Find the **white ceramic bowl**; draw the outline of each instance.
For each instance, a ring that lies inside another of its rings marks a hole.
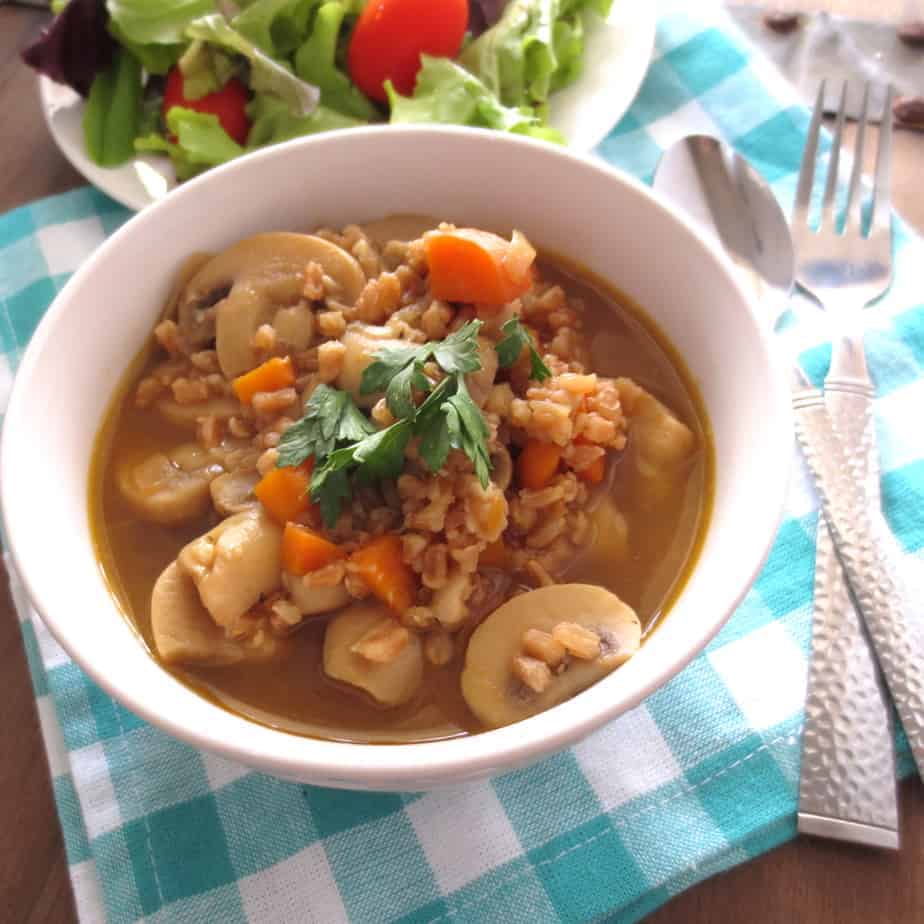
[[[772,354],[772,339],[724,257],[640,183],[597,163],[542,143],[504,134],[439,127],[387,127],[326,134],[275,147],[210,172],[130,220],[87,261],[60,293],[36,332],[19,369],[6,418],[0,463],[4,517],[13,556],[36,608],[64,649],[102,687],[135,713],[184,741],[285,778],[337,787],[417,791],[509,770],[567,746],[641,701],[684,667],[719,629],[749,588],[765,559],[781,513],[791,456],[788,394]],[[662,627],[624,667],[572,700],[514,726],[454,740],[399,746],[372,746],[318,741],[282,733],[235,716],[196,695],[157,665],[117,607],[94,558],[88,523],[88,466],[101,419],[126,366],[148,336],[181,261],[192,251],[218,250],[243,236],[262,230],[301,229],[369,220],[398,212],[429,213],[458,223],[488,227],[516,226],[542,247],[573,258],[639,300],[683,355],[702,392],[714,432],[717,474],[714,510],[698,565]]]

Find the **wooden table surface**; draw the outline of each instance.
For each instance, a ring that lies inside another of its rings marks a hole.
[[[712,879],[679,896],[647,919],[650,924],[716,924],[806,921],[815,924],[905,924],[924,920],[924,787],[917,779],[901,785],[903,849],[898,854],[882,853],[803,837],[758,859]],[[60,828],[56,815],[19,628],[0,563],[0,677],[4,681],[0,701],[0,923],[67,924],[76,920]],[[48,134],[38,108],[34,76],[22,65],[17,54],[48,14],[3,6],[0,17],[0,213],[34,199],[72,188],[85,182],[59,154]],[[896,205],[919,230],[924,230],[924,198],[919,191],[919,178],[924,155],[924,135],[896,134],[893,197]],[[841,0],[820,5],[859,9],[863,0]],[[876,7],[888,15],[890,4],[885,0]],[[914,5],[891,2],[892,10]]]

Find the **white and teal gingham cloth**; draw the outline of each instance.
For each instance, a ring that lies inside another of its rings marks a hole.
[[[741,607],[700,657],[645,703],[573,748],[523,770],[472,785],[425,794],[374,794],[330,790],[280,781],[186,746],[138,719],[96,687],[58,647],[14,585],[80,919],[85,921],[214,922],[458,922],[637,921],[678,891],[793,838],[810,626],[817,503],[798,460],[786,516],[767,565]],[[768,177],[788,209],[809,118],[790,90],[717,12],[680,11],[662,16],[652,66],[634,106],[596,150],[602,158],[649,181],[663,147],[684,133],[707,132],[727,138]],[[868,315],[870,363],[876,382],[884,502],[890,522],[909,555],[924,546],[924,429],[918,424],[924,397],[924,309],[919,282],[924,246],[898,222],[895,285]],[[0,218],[0,409],[4,406],[16,365],[40,317],[72,272],[129,214],[95,190],[84,189],[23,207]],[[788,327],[807,367],[820,382],[830,353],[818,319],[806,311],[807,320]],[[899,737],[901,773],[911,772],[906,746]]]

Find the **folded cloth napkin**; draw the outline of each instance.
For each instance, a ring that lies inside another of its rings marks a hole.
[[[142,722],[97,688],[53,641],[14,583],[79,913],[83,920],[190,922],[416,921],[634,921],[698,881],[794,837],[800,736],[807,673],[817,502],[797,460],[787,513],[767,565],[741,607],[699,659],[639,707],[573,748],[525,769],[478,784],[425,794],[376,794],[334,791],[279,781],[186,746]],[[689,15],[680,9],[661,18],[651,70],[631,111],[598,147],[599,157],[648,180],[665,145],[691,130],[725,136],[767,176],[788,208],[809,118],[785,84],[716,11]],[[899,222],[894,286],[868,315],[870,363],[877,382],[884,502],[892,525],[910,555],[924,546],[924,428],[915,425],[924,394],[924,306],[916,289],[924,246]],[[0,219],[0,409],[4,406],[17,361],[41,315],[71,273],[128,214],[96,191],[83,189],[14,211]],[[816,379],[823,377],[830,349],[816,311],[789,325],[789,333]],[[912,768],[902,743],[902,773]]]

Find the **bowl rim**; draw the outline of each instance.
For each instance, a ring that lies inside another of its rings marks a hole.
[[[778,435],[773,441],[780,477],[763,491],[772,497],[762,529],[764,536],[750,569],[731,580],[720,602],[703,622],[694,644],[670,658],[663,658],[636,689],[597,709],[582,708],[583,694],[513,725],[455,738],[403,744],[366,744],[311,738],[273,728],[232,713],[249,732],[230,741],[178,716],[159,712],[138,691],[112,682],[93,657],[93,649],[72,640],[60,618],[50,611],[32,566],[22,559],[15,525],[9,518],[10,477],[16,464],[12,439],[0,439],[0,505],[11,558],[35,610],[66,653],[105,692],[147,722],[181,740],[247,766],[293,779],[316,779],[327,785],[372,789],[419,788],[426,777],[425,788],[510,770],[564,749],[640,703],[686,667],[709,643],[745,597],[766,561],[782,519],[792,460],[793,431],[782,354],[752,295],[742,283],[727,255],[685,216],[638,179],[596,157],[523,136],[457,126],[405,125],[350,128],[297,139],[258,151],[201,174],[127,220],[75,272],[55,298],[31,337],[14,379],[4,423],[6,437],[28,403],[28,386],[60,315],[69,309],[69,296],[129,237],[154,216],[194,200],[201,188],[222,182],[231,175],[294,156],[301,150],[362,143],[380,136],[425,139],[478,138],[476,143],[537,153],[594,173],[595,181],[620,184],[676,225],[715,261],[717,267],[749,312],[766,366],[776,416],[766,425]],[[210,703],[226,715],[229,711]]]

